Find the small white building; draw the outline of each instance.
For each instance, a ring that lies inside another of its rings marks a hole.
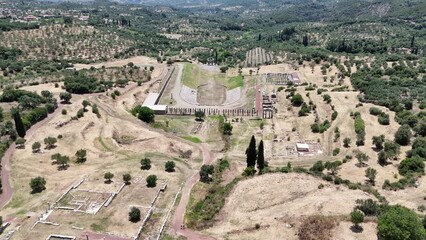
[[[309,145],[305,143],[296,143],[296,148],[298,152],[309,152]]]

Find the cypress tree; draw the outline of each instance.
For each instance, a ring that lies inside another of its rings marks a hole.
[[[257,162],[258,170],[259,168],[259,173],[261,173],[265,166],[264,155],[264,147],[263,140],[261,140],[258,148]]]
[[[21,137],[25,137],[25,133],[26,133],[25,127],[23,123],[20,115],[18,109],[14,108],[12,108],[11,111],[15,124],[15,127],[17,132],[20,138]]]
[[[256,163],[257,154],[256,147],[256,141],[254,135],[253,135],[251,139],[250,143],[246,151],[247,161],[247,167],[255,167]]]

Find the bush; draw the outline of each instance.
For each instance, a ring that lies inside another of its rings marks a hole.
[[[376,107],[371,107],[369,110],[370,114],[376,116],[377,116],[383,112],[378,108]]]
[[[126,185],[130,184],[130,182],[132,178],[130,174],[128,173],[127,173],[123,175],[123,181],[124,181]]]
[[[84,117],[84,109],[79,109],[76,115],[77,118],[81,118]]]
[[[379,214],[380,206],[377,202],[371,199],[365,199],[367,200],[362,199],[358,199],[357,201],[356,199],[356,209],[358,209],[363,212],[366,216],[376,216]]]
[[[299,107],[297,106],[301,106],[304,101],[302,96],[300,94],[296,94],[292,97],[291,101],[293,105]]]
[[[62,109],[61,113],[64,115],[67,115],[67,110],[66,109]]]
[[[333,151],[333,156],[335,156],[339,154],[340,152],[340,148],[335,148]]]
[[[401,161],[400,165],[398,169],[400,174],[404,176],[405,176],[417,173],[422,174],[424,174],[424,167],[425,167],[423,159],[419,157],[414,157],[410,158],[407,158],[402,161]]]
[[[379,115],[378,120],[379,124],[384,125],[389,125],[390,123],[390,118],[389,114],[383,113],[383,112]]]
[[[322,161],[317,161],[310,169],[310,171],[317,172],[322,172],[325,168]]]

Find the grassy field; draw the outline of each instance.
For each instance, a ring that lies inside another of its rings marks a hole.
[[[183,73],[182,79],[182,83],[187,86],[194,89],[201,85],[209,82],[209,80],[212,80],[218,84],[221,84],[227,87],[228,91],[229,90],[239,87],[242,87],[244,84],[244,77],[242,76],[230,77],[226,77],[226,74],[213,71],[204,70],[200,66],[195,64],[185,63]]]

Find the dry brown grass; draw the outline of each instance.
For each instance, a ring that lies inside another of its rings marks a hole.
[[[332,230],[337,224],[336,218],[317,215],[318,216],[310,216],[305,219],[301,224],[298,231],[299,240],[328,240],[332,239]]]

